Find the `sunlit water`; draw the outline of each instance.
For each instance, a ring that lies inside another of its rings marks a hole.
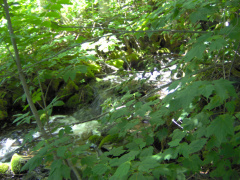
[[[4,161],[4,156],[7,156],[5,155],[14,151],[20,147],[20,142],[21,144],[23,140],[22,139],[18,139],[4,138],[4,139],[0,141],[0,162]]]
[[[75,113],[71,116],[59,115],[51,117],[50,122],[51,123],[56,122],[68,124],[73,124],[79,122],[83,120],[90,119],[95,116],[99,115],[100,111],[96,111],[97,106],[101,106],[99,105],[103,102],[99,99],[95,99],[93,103],[94,106],[88,109],[84,108],[81,110]],[[147,80],[148,83],[154,84],[155,87],[158,88],[170,82],[171,82],[172,77],[171,72],[171,70],[177,68],[174,66],[170,67],[169,66],[169,71],[159,71],[155,70],[152,72],[148,72],[144,74],[142,73],[144,72],[139,72],[133,75],[130,74],[128,78],[132,77],[133,76],[134,80]],[[16,137],[17,138],[3,138],[0,142],[0,162],[2,162],[6,160],[4,157],[9,155],[19,148],[23,140]],[[92,129],[96,129],[98,126],[98,122],[96,121],[92,121],[87,123],[81,124],[76,124],[72,126],[73,134],[80,136],[78,137],[83,137],[87,134],[88,135],[92,133]],[[121,77],[117,76],[108,76],[102,80],[113,82],[116,83],[120,83],[129,79],[122,79]],[[162,98],[171,92],[173,92],[168,90],[168,88],[165,88],[161,90],[161,98]],[[39,137],[40,135],[39,133],[35,133],[33,136],[34,139]],[[57,134],[61,128],[54,133]],[[82,132],[84,128],[86,131]]]

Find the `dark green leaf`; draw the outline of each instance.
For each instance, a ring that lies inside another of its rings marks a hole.
[[[92,170],[94,174],[101,176],[102,175],[110,168],[105,164],[96,164],[98,165],[94,166]]]
[[[193,141],[189,144],[189,153],[194,153],[199,151],[203,148],[207,141],[208,140],[204,138],[200,138],[202,139],[198,139]]]
[[[142,161],[141,162],[138,168],[139,171],[148,172],[150,171],[148,170],[155,168],[159,166],[159,164],[157,160],[153,157],[149,156],[151,157],[146,158]]]
[[[130,169],[130,162],[126,162],[124,163],[119,166],[114,174],[110,179],[114,180],[115,179],[123,179],[124,176],[128,174],[128,172]]]
[[[227,135],[233,135],[234,133],[234,126],[233,128],[234,117],[228,114],[223,114],[225,115],[221,115],[214,119],[213,121],[207,129],[207,136],[210,137],[211,135],[215,135],[219,142],[222,142],[226,140],[227,139]]]
[[[60,146],[62,147],[58,147],[57,150],[57,155],[60,157],[65,157],[65,152],[67,151],[67,147],[65,146]]]

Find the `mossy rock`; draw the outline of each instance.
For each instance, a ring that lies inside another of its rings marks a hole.
[[[79,88],[75,83],[74,81],[70,80],[68,80],[67,85],[66,84],[65,88],[68,94],[69,93],[73,93],[79,90]]]
[[[23,168],[23,160],[22,156],[21,156],[16,153],[12,156],[11,163],[11,169],[14,174],[19,174],[21,171],[22,166]]]
[[[9,165],[6,163],[0,163],[0,174],[7,174],[8,173]]]
[[[80,98],[79,94],[74,94],[76,95],[71,96],[67,101],[65,105],[66,107],[71,108],[76,108],[80,103]]]
[[[80,72],[76,73],[75,81],[77,84],[81,84],[81,83],[85,82],[85,73],[78,73]]]
[[[60,79],[54,79],[52,82],[51,86],[52,88],[55,92],[58,91],[59,86],[61,81]]]
[[[126,55],[126,59],[128,62],[132,62],[139,61],[140,60],[139,55],[135,52],[132,53],[128,55]]]
[[[62,88],[61,88],[57,94],[59,97],[69,95],[76,93],[79,89],[79,88],[75,83],[75,82],[69,79],[66,85]]]
[[[124,140],[122,139],[124,138],[120,138],[119,139],[118,134],[113,134],[115,135],[108,135],[102,139],[99,145],[99,149],[100,148],[105,144],[108,143],[109,144],[114,143],[118,143]]]
[[[83,91],[84,96],[83,96],[82,100],[84,103],[88,103],[92,101],[94,97],[94,91],[92,87],[88,84],[89,85],[84,86]]]
[[[114,51],[110,53],[109,58],[112,59],[119,59],[123,57],[125,55],[127,55],[125,51]]]
[[[120,59],[116,59],[114,60],[110,60],[105,62],[108,64],[114,66],[117,68],[122,68],[124,63],[124,61]]]
[[[94,135],[90,136],[88,140],[92,143],[96,144],[100,144],[101,140],[102,142],[103,137],[98,135]]]

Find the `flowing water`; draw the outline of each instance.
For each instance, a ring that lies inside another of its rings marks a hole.
[[[143,72],[139,72],[135,74],[130,75],[124,79],[116,75],[116,76],[113,75],[103,78],[101,82],[98,82],[98,85],[93,85],[95,97],[92,103],[82,108],[75,112],[71,115],[58,115],[50,117],[50,122],[53,123],[55,122],[68,124],[69,125],[74,124],[72,128],[74,135],[78,136],[78,138],[87,138],[91,135],[99,132],[94,132],[98,127],[99,125],[97,121],[93,121],[77,124],[80,122],[89,120],[102,114],[102,109],[101,105],[107,98],[111,97],[116,98],[112,92],[105,89],[109,89],[109,84],[119,84],[124,81],[127,81],[130,77],[137,81],[141,80],[146,79],[146,83],[154,85],[157,88],[172,81],[171,70],[172,69],[176,68],[173,66],[169,68],[169,70],[164,72],[155,70],[155,71],[143,74]],[[12,127],[6,131],[6,129],[0,133],[0,162],[9,162],[12,156],[15,152],[26,155],[30,147],[26,146],[27,147],[21,147],[23,140],[24,136],[31,130],[35,128],[34,124],[30,126],[22,125],[18,127]],[[161,98],[165,97],[170,92],[165,88],[161,90]],[[35,139],[39,139],[39,133],[35,133],[34,136]],[[106,84],[107,88],[103,86]]]

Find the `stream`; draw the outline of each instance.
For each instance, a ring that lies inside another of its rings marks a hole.
[[[102,114],[102,109],[101,104],[108,98],[113,95],[108,93],[104,88],[102,89],[94,88],[95,94],[95,98],[92,103],[78,110],[70,115],[56,115],[50,117],[50,123],[56,122],[60,123],[64,123],[69,125],[74,124],[72,127],[74,138],[86,139],[95,133],[99,133],[95,130],[99,127],[98,121],[92,121],[84,123],[78,123],[80,122],[91,119]],[[9,162],[13,154],[16,153],[26,156],[31,148],[32,144],[22,146],[23,142],[24,136],[36,127],[36,124],[24,124],[22,125],[9,127],[11,128],[1,130],[0,135],[0,163]],[[164,72],[155,70],[155,71],[143,74],[143,72],[138,72],[134,75],[130,75],[129,78],[132,78],[137,81],[139,80],[146,79],[148,84],[154,84],[154,87],[158,88],[170,82],[172,78],[171,75],[171,70],[177,67],[173,66],[168,68],[170,69]],[[103,78],[101,83],[111,84],[112,83],[120,83],[127,80],[120,77],[116,75],[110,75]],[[170,93],[166,87],[157,93],[160,94],[160,99]],[[39,133],[35,133],[33,137],[35,140],[39,140]]]

